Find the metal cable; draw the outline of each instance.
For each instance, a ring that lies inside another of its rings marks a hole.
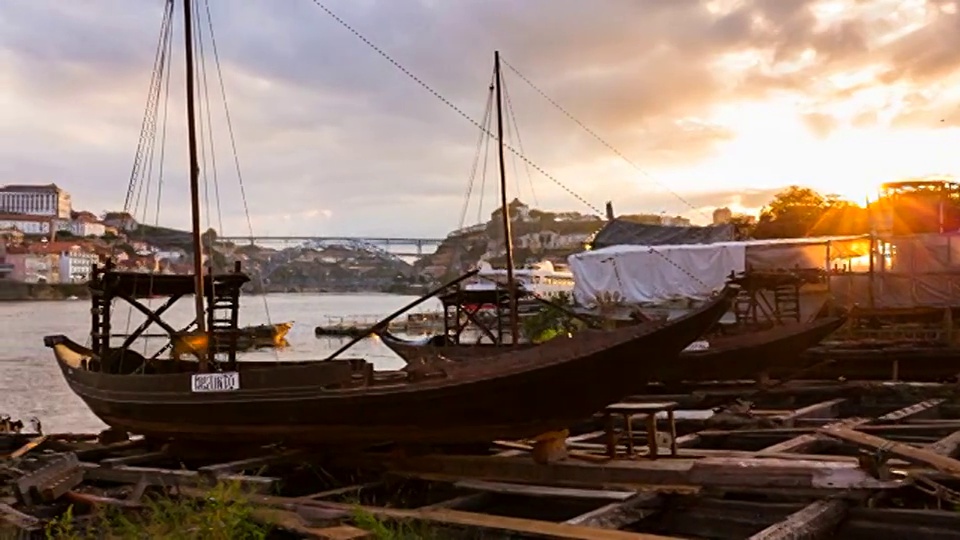
[[[484,126],[468,115],[462,110],[376,45],[337,15],[318,0],[310,0],[329,16],[415,82],[470,123],[489,134],[494,140],[498,140],[495,134],[491,132]],[[603,217],[603,212],[545,170],[512,146],[504,143],[505,148],[556,184],[570,195],[588,207],[599,216]]]
[[[599,142],[629,164],[643,176],[648,180],[661,187],[682,202],[705,217],[711,219],[704,212],[683,197],[652,177],[652,176],[633,161],[627,157],[610,143],[601,137],[593,130],[587,126],[575,117],[566,109],[550,97],[541,89],[515,67],[501,58],[501,62],[505,65],[542,97]]]

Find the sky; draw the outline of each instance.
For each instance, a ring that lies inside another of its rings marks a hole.
[[[960,160],[960,11],[957,0],[514,0],[198,0],[208,99],[199,100],[205,141],[203,223],[226,234],[293,235],[442,236],[454,228],[487,219],[498,201],[495,146],[481,152],[476,175],[471,175],[481,133],[475,123],[483,119],[496,49],[503,56],[506,143],[525,157],[506,151],[508,194],[543,209],[596,213],[611,199],[617,213],[678,213],[703,224],[716,206],[754,213],[783,187],[796,183],[861,202],[883,182],[922,176],[958,174]],[[123,208],[143,117],[164,6],[163,0],[33,0],[4,4],[0,32],[0,184],[54,182],[72,193],[75,208],[99,212]],[[184,228],[189,225],[182,15],[177,3],[163,159],[154,156],[150,186],[130,208],[140,221]],[[209,8],[243,183],[238,178],[205,16]],[[322,10],[326,7],[433,91],[427,90]]]

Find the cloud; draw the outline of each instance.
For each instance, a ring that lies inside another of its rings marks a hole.
[[[527,1],[325,0],[324,4],[475,122],[483,119],[494,50],[502,51],[509,108],[505,111],[510,144],[560,182],[598,208],[611,198],[620,212],[686,212],[730,204],[762,206],[761,196],[719,186],[670,186],[686,203],[646,178],[708,162],[739,136],[738,126],[714,120],[718,108],[787,96],[797,102],[794,117],[820,138],[840,129],[940,128],[960,125],[960,97],[948,93],[960,67],[960,21],[956,1],[755,0],[702,2],[694,0]],[[293,2],[209,0],[245,190],[255,229],[268,228],[272,234],[387,234],[437,236],[457,225],[476,147],[477,127],[418,85],[308,1]],[[74,194],[75,205],[97,211],[122,205],[134,157],[163,8],[163,1],[99,0],[78,5],[52,0],[37,0],[6,5],[0,29],[0,182],[58,182]],[[246,234],[246,219],[206,30],[205,1],[199,0],[215,145],[204,154],[210,193],[219,188],[221,205],[204,205],[212,225],[222,220],[225,234]],[[180,9],[178,3],[163,179],[156,173],[150,197],[162,195],[161,222],[179,227],[188,223]],[[590,210],[535,170],[532,176],[539,205],[555,210]],[[530,192],[522,162],[511,189]],[[139,204],[147,221],[156,219],[153,202]],[[606,147],[606,143],[648,173],[646,177]],[[571,115],[605,140],[603,144],[567,116]],[[562,112],[542,98],[541,91],[562,106]],[[214,153],[218,185],[212,185]],[[491,156],[488,188],[496,166]]]

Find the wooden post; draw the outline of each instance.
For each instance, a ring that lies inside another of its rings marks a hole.
[[[203,258],[200,228],[199,169],[197,153],[197,139],[194,106],[194,78],[192,9],[190,0],[183,0],[184,14],[185,59],[186,69],[186,94],[191,207],[192,213],[192,241],[194,253],[195,293],[195,312],[197,328],[200,333],[206,332],[206,326],[204,316],[204,297]],[[199,371],[205,373],[208,369],[208,360],[206,351],[199,351]]]
[[[495,67],[495,80],[497,109],[497,130],[500,177],[501,202],[503,229],[505,241],[506,255],[507,284],[509,299],[512,344],[517,344],[519,340],[519,325],[517,307],[516,286],[514,276],[514,268],[510,213],[509,205],[507,201],[503,134],[502,111],[502,99],[501,95],[502,77],[500,66],[499,51],[495,51],[494,59]]]

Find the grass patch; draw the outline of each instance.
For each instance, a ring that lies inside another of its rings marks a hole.
[[[268,538],[272,529],[253,520],[253,509],[238,486],[229,484],[219,484],[211,490],[209,496],[202,500],[185,498],[177,499],[162,496],[145,498],[144,508],[138,511],[125,510],[112,507],[99,510],[81,522],[76,521],[72,505],[63,515],[48,524],[45,530],[46,538],[50,540],[89,540],[98,539],[119,540],[131,539],[184,540],[188,539],[221,540],[259,540]]]
[[[352,520],[356,527],[367,531],[373,534],[377,540],[438,540],[442,537],[439,530],[421,522],[401,520],[384,520],[361,508],[356,508],[352,514]]]

